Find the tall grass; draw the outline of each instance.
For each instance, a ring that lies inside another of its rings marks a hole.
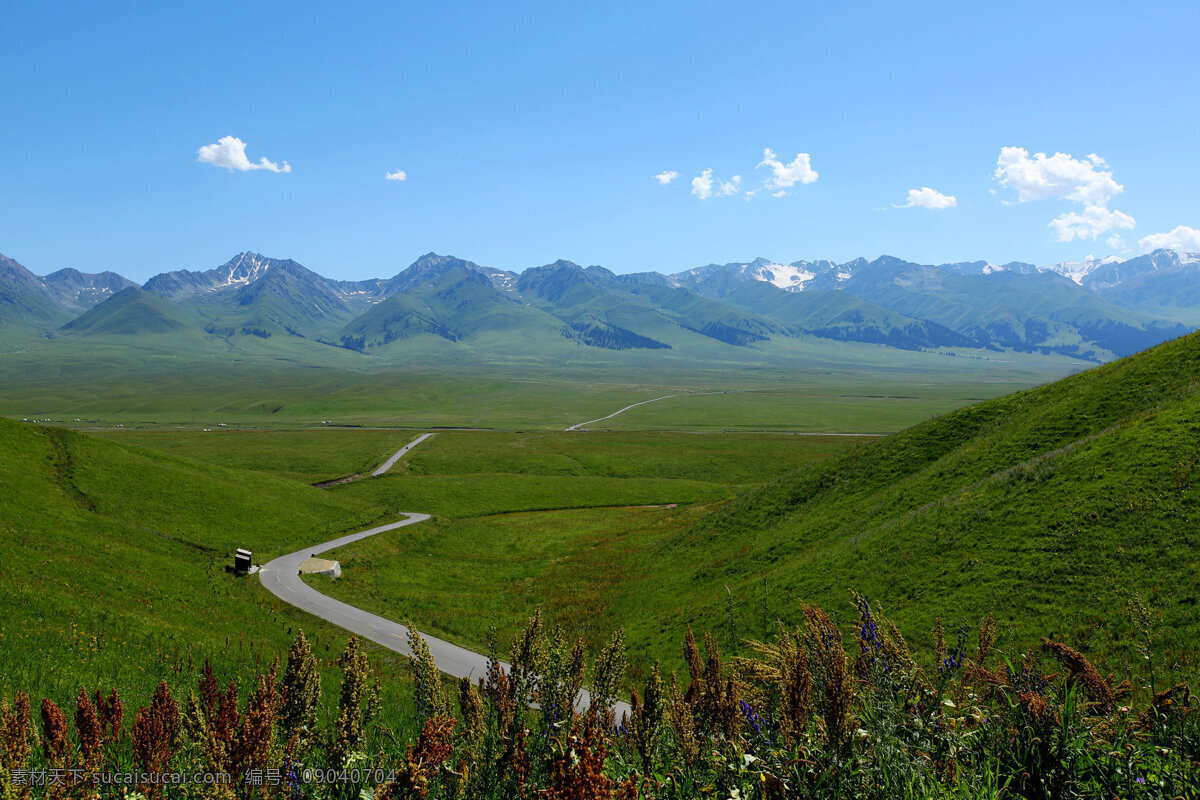
[[[143,797],[412,798],[887,798],[1169,798],[1194,796],[1200,781],[1200,717],[1186,685],[1149,694],[1102,675],[1076,650],[1050,639],[1038,650],[1009,658],[993,652],[994,622],[985,618],[977,634],[964,632],[928,658],[912,652],[894,624],[859,596],[854,624],[838,625],[824,609],[808,605],[798,628],[779,627],[772,639],[743,642],[744,655],[728,659],[710,632],[701,648],[689,630],[683,640],[686,674],[663,677],[657,669],[631,693],[630,712],[614,715],[616,686],[625,684],[622,632],[613,636],[589,669],[580,645],[535,615],[508,653],[508,670],[495,658],[478,684],[445,685],[418,633],[413,636],[414,697],[381,712],[373,669],[353,639],[339,660],[342,688],[325,687],[327,714],[314,713],[322,695],[309,644],[299,636],[282,666],[277,659],[222,686],[206,663],[191,683],[160,684],[147,704],[123,710],[119,692],[42,700],[39,726],[26,693],[0,700],[0,797],[119,797],[128,789],[91,781],[91,774],[136,768],[151,774],[170,771],[228,773],[231,782],[219,788],[188,784],[167,788],[146,777],[137,789]],[[590,676],[595,703],[585,711],[577,703],[584,676]],[[62,786],[41,786],[42,774],[63,775]]]

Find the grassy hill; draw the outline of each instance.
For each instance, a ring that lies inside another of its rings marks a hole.
[[[353,344],[359,348],[381,346],[427,333],[452,342],[488,334],[511,335],[517,348],[539,342],[562,345],[562,323],[552,316],[518,303],[496,290],[489,279],[479,270],[467,265],[453,265],[425,275],[426,280],[413,280],[406,292],[392,295],[349,323],[341,333],[341,341]]]
[[[1182,669],[1194,669],[1200,625],[1195,613],[1200,586],[1196,565],[1200,497],[1195,470],[1200,459],[1200,337],[1193,335],[1047,386],[965,408],[858,449],[846,457],[783,477],[742,497],[677,538],[662,555],[675,571],[665,593],[707,588],[714,595],[727,583],[745,592],[765,578],[779,597],[800,598],[842,607],[851,587],[878,599],[913,635],[922,636],[937,618],[973,620],[995,608],[1012,638],[1026,644],[1043,634],[1061,636],[1104,655],[1129,657],[1136,633],[1126,612],[1130,593],[1140,594],[1161,616],[1161,646]]]
[[[83,334],[139,335],[173,333],[185,330],[190,322],[178,308],[155,295],[143,291],[135,287],[128,287],[88,310],[82,315],[63,326],[63,330]]]
[[[802,602],[814,602],[851,616],[850,590],[858,590],[882,607],[923,650],[931,650],[931,629],[939,617],[950,631],[995,610],[1002,632],[1001,645],[1013,656],[1047,635],[1070,642],[1115,670],[1141,661],[1136,644],[1149,641],[1159,673],[1193,677],[1200,657],[1198,546],[1200,434],[1200,335],[1193,335],[1056,383],[970,406],[809,466],[803,465],[729,501],[687,497],[693,506],[654,510],[610,509],[555,511],[441,521],[427,543],[363,542],[346,549],[343,563],[361,563],[364,577],[351,576],[334,590],[348,598],[389,609],[394,594],[426,598],[426,619],[469,641],[485,624],[467,619],[461,597],[488,597],[488,612],[500,615],[502,629],[517,627],[527,609],[541,604],[554,621],[601,630],[626,625],[634,661],[644,668],[657,657],[678,668],[678,632],[686,625],[726,632],[732,624],[742,636],[760,636],[778,619],[796,622]],[[418,569],[409,551],[465,556],[474,565],[447,579],[444,571]],[[1150,607],[1153,631],[1142,633],[1131,610],[1141,597]],[[446,620],[435,597],[461,610],[457,620]],[[440,452],[433,446],[413,459],[414,470]],[[495,552],[481,552],[477,542],[495,542]],[[743,457],[754,458],[754,445],[746,444]]]
[[[0,541],[4,541],[0,572],[0,695],[21,688],[59,699],[74,696],[80,684],[114,686],[145,697],[160,679],[186,679],[207,656],[224,675],[287,648],[290,630],[300,624],[336,654],[345,640],[337,631],[268,598],[255,579],[236,579],[223,571],[235,547],[250,547],[261,560],[374,520],[385,510],[278,478],[190,461],[70,432],[0,419]]]

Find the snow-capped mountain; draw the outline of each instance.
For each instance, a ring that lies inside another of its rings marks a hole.
[[[1150,254],[1125,260],[1113,255],[1100,259],[1090,256],[1081,261],[1062,262],[1039,266],[1023,262],[1012,262],[1001,265],[985,261],[949,263],[929,266],[933,269],[964,276],[985,276],[1000,273],[1031,274],[1041,272],[1061,275],[1079,285],[1097,289],[1110,288],[1144,273],[1176,269],[1200,263],[1200,255],[1159,249]],[[837,288],[857,275],[864,266],[879,263],[860,258],[843,263],[824,260],[783,263],[760,257],[750,262],[707,265],[667,276],[674,284],[690,286],[721,272],[731,278],[763,281],[788,291],[828,290]],[[897,264],[907,265],[913,263],[883,255]]]
[[[282,262],[267,258],[258,253],[243,252],[222,266],[206,271],[177,270],[158,274],[149,279],[142,288],[148,292],[176,301],[198,294],[204,294],[247,285],[259,279],[274,266]]]
[[[1114,255],[1099,260],[1090,255],[1082,261],[1072,262],[1061,262],[1056,264],[1048,265],[1038,268],[1044,272],[1052,272],[1068,278],[1078,284],[1083,285],[1086,279],[1099,268],[1112,264],[1122,263],[1122,259]]]
[[[21,320],[34,324],[66,320],[87,310],[124,289],[137,285],[114,272],[91,274],[68,268],[43,276],[36,275],[14,260],[0,254],[0,323],[6,319]]]
[[[293,336],[364,351],[431,334],[454,343],[501,335],[539,343],[545,338],[610,349],[672,349],[702,340],[737,347],[765,347],[771,339],[809,336],[914,349],[971,347],[1057,353],[1099,361],[1134,352],[1200,326],[1200,255],[1161,250],[1126,260],[1113,257],[1047,265],[975,261],[925,266],[892,256],[838,262],[823,260],[785,262],[766,258],[700,267],[671,275],[652,272],[618,275],[601,266],[584,267],[562,260],[516,273],[430,252],[392,277],[350,281],[329,279],[293,261],[245,251],[213,270],[177,270],[156,275],[141,290],[115,273],[89,275],[65,269],[41,279],[11,259],[0,258],[0,327],[15,326],[39,335],[121,335],[145,331],[182,331],[225,338]]]

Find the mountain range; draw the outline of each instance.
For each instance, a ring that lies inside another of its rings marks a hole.
[[[79,339],[147,334],[221,339],[291,337],[366,353],[399,355],[421,343],[442,342],[437,346],[569,352],[579,347],[607,350],[675,350],[697,355],[737,348],[764,351],[785,340],[861,342],[910,350],[979,349],[1056,354],[1097,362],[1127,355],[1200,327],[1200,255],[1159,250],[1124,261],[1115,257],[1039,267],[1020,262],[998,265],[983,261],[925,266],[890,256],[845,262],[801,261],[784,264],[760,258],[746,263],[713,264],[673,274],[650,272],[619,275],[601,266],[584,267],[562,260],[518,273],[486,267],[456,257],[427,254],[391,278],[350,281],[330,280],[296,262],[245,252],[213,270],[168,270],[139,285],[113,272],[86,274],[68,268],[40,277],[13,260],[0,255],[0,339],[17,335]]]

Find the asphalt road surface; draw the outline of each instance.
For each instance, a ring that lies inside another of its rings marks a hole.
[[[304,582],[299,573],[301,564],[309,558],[377,534],[428,520],[431,515],[420,513],[406,513],[403,520],[345,536],[282,556],[263,565],[259,573],[262,586],[285,602],[405,656],[411,657],[407,627],[324,595]],[[423,635],[440,671],[456,678],[466,677],[473,682],[486,675],[487,657],[437,638]],[[578,710],[585,711],[590,701],[590,695],[584,689],[576,705]],[[631,711],[627,703],[618,702],[614,707],[617,720]],[[407,446],[410,448],[421,441],[422,437]],[[509,665],[502,662],[502,667],[508,672]]]
[[[572,425],[564,429],[566,431],[575,431],[584,426],[609,419],[638,406],[658,401],[664,399],[685,396],[720,394],[725,394],[730,393],[727,391],[715,391],[711,392],[694,392],[680,393],[662,396],[639,402],[624,407],[613,413],[603,417]]]
[[[382,475],[391,469],[397,461],[413,448],[428,438],[434,435],[433,433],[427,433],[421,435],[403,447],[394,454],[378,468],[372,472],[372,477]]]

